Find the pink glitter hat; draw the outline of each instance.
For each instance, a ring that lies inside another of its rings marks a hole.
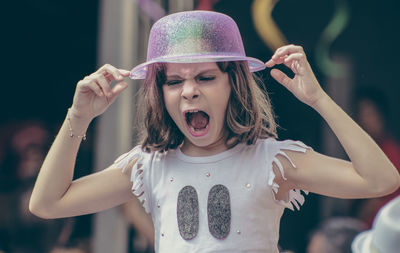
[[[245,55],[243,44],[239,30],[233,19],[224,14],[208,11],[187,11],[173,14],[163,17],[154,24],[151,29],[148,44],[147,61],[137,66],[130,71],[130,79],[144,79],[149,65],[153,63],[167,62],[182,63],[213,62],[228,61],[247,61],[251,72],[263,70],[265,67],[263,62],[259,60]]]

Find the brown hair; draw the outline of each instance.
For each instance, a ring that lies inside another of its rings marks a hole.
[[[231,147],[241,142],[245,142],[249,145],[255,143],[258,138],[264,139],[270,137],[277,137],[276,128],[277,127],[268,95],[262,91],[258,84],[263,85],[259,78],[250,72],[247,62],[239,61],[233,62],[217,62],[219,69],[223,72],[228,74],[231,87],[231,92],[227,107],[225,119],[226,134],[225,139],[226,144]],[[138,116],[140,141],[143,148],[148,151],[153,150],[164,151],[177,148],[184,141],[184,136],[167,112],[164,102],[163,95],[162,86],[165,82],[166,64],[160,63],[149,65],[145,81],[139,93],[139,111]]]

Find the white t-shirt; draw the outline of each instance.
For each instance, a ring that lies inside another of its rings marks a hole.
[[[253,145],[239,144],[228,150],[215,155],[204,157],[191,157],[184,154],[178,149],[161,152],[146,153],[138,146],[118,158],[115,162],[117,166],[124,170],[132,159],[138,159],[132,170],[133,193],[141,200],[147,212],[151,213],[155,230],[155,250],[160,253],[181,252],[256,252],[273,253],[278,252],[279,227],[282,214],[285,207],[292,209],[297,208],[304,203],[304,198],[298,189],[291,190],[285,201],[275,201],[274,194],[279,186],[273,181],[275,176],[271,166],[275,163],[284,177],[282,166],[276,157],[279,153],[292,162],[283,151],[288,150],[303,152],[310,148],[301,142],[292,140],[278,141],[272,138],[259,140]]]

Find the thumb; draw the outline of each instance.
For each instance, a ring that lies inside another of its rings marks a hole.
[[[120,82],[116,84],[115,84],[113,88],[111,90],[112,95],[110,100],[111,102],[112,103],[120,93],[128,87],[128,84],[125,82]]]
[[[122,69],[119,69],[120,74],[124,76],[124,77],[128,77],[130,75],[130,71]]]
[[[276,69],[272,69],[270,73],[273,78],[278,82],[284,86],[289,89],[290,82],[293,81],[287,75],[280,70]]]

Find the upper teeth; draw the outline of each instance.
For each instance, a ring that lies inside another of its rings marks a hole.
[[[193,113],[198,112],[201,110],[194,109],[193,110],[189,110],[186,112]]]

